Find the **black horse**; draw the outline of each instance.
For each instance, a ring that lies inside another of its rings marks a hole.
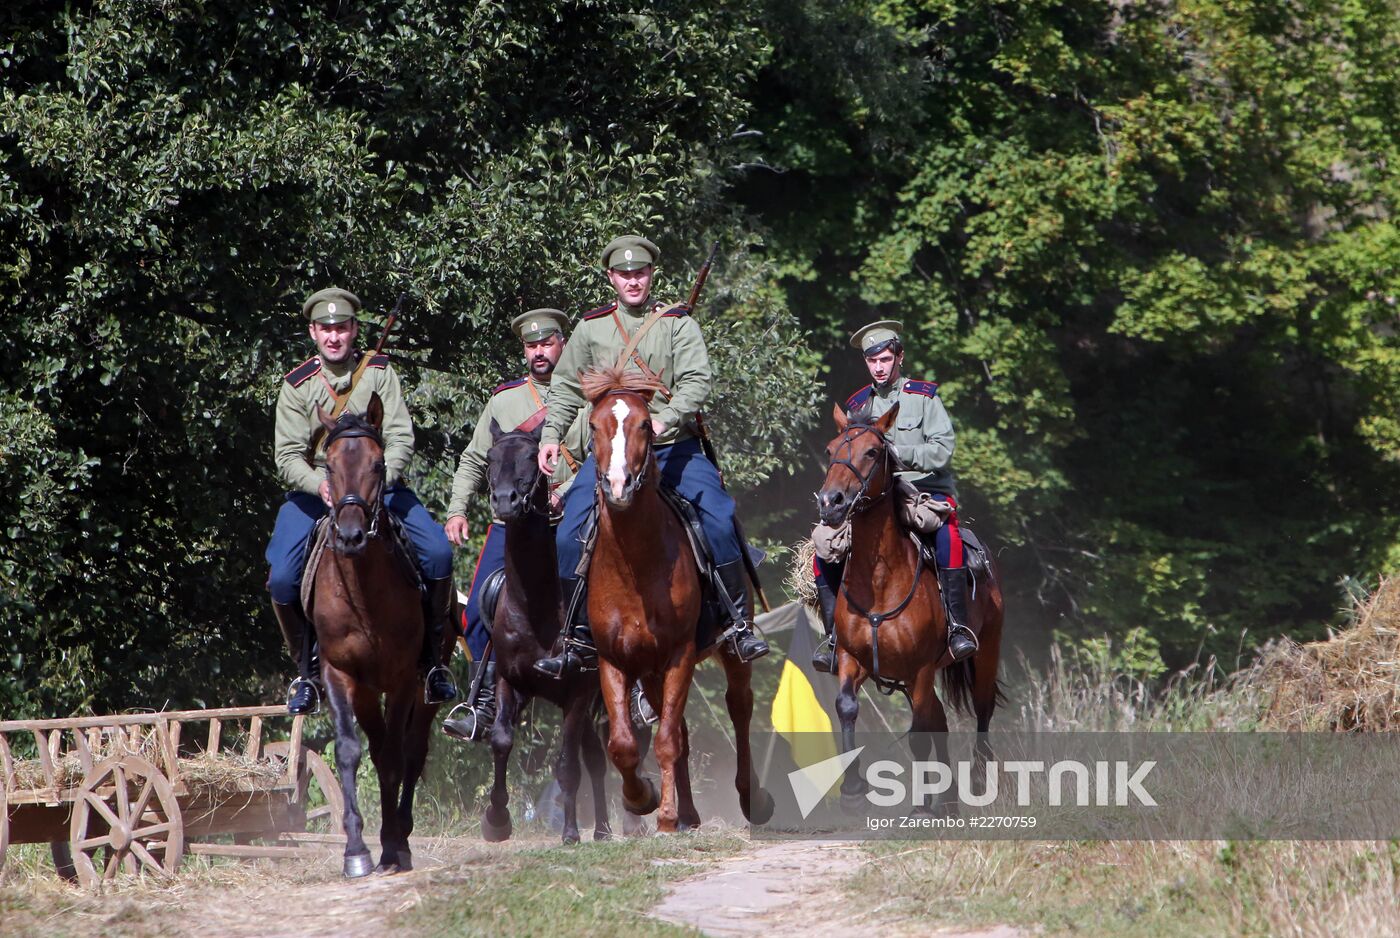
[[[550,654],[561,629],[563,615],[554,532],[549,520],[549,485],[537,466],[540,430],[503,432],[493,419],[491,426],[493,444],[488,454],[488,480],[494,513],[505,525],[505,579],[490,627],[496,665],[497,715],[490,735],[495,771],[489,806],[483,814],[482,827],[486,841],[507,840],[512,830],[505,776],[520,709],[533,697],[545,698],[563,709],[562,741],[555,772],[561,792],[565,818],[561,837],[565,843],[578,843],[577,796],[580,779],[580,749],[590,775],[594,807],[595,841],[611,838],[604,786],[605,758],[593,720],[600,691],[597,672],[575,672],[559,681],[535,670],[534,663]]]

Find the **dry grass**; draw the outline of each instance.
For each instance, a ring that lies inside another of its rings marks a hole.
[[[815,611],[818,607],[818,595],[813,570],[813,563],[816,553],[815,545],[810,538],[800,541],[793,550],[793,560],[785,580],[785,585],[790,595],[803,605]]]
[[[1318,936],[1400,934],[1400,907],[1394,899],[1400,887],[1400,855],[1393,844],[1355,843],[1165,841],[1161,842],[1001,842],[885,843],[871,848],[876,858],[848,886],[848,895],[880,898],[881,929],[887,933],[913,933],[902,926],[948,924],[963,926],[1020,925],[1046,935],[1075,934],[1128,936],[1267,935]]]
[[[1284,640],[1267,648],[1243,680],[1259,689],[1264,707],[1263,719],[1267,728],[1280,730],[1389,731],[1400,729],[1400,580],[1388,579],[1355,608],[1352,624],[1325,640],[1301,645]]]
[[[244,791],[266,790],[278,784],[285,771],[285,764],[279,760],[255,759],[233,752],[200,753],[179,761],[180,780],[191,788]],[[158,765],[164,765],[155,734],[149,734],[137,746],[130,745],[124,738],[113,740],[101,749],[93,752],[94,764],[115,756],[134,755]],[[40,789],[46,787],[47,783],[41,762],[36,759],[16,759],[11,790]],[[76,753],[68,752],[53,762],[55,781],[59,788],[75,787],[81,784],[86,774],[81,761]]]
[[[1021,728],[1032,730],[1096,732],[1151,731],[1239,731],[1259,728],[1260,690],[1243,676],[1225,675],[1213,658],[1175,673],[1160,685],[1132,675],[1116,672],[1104,664],[1068,659],[1059,646],[1052,646],[1048,665],[1042,671],[1021,660],[1023,675],[1012,697],[1019,703]]]

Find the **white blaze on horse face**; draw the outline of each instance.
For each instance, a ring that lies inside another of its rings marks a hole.
[[[624,428],[625,420],[631,411],[625,400],[618,398],[612,406],[611,412],[616,421],[616,430],[611,442],[610,458],[607,475],[613,497],[618,500],[622,498],[626,480],[626,442]]]

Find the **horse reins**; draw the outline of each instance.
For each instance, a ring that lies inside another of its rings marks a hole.
[[[883,613],[874,613],[864,608],[850,596],[846,580],[843,576],[840,589],[849,606],[869,622],[871,627],[872,676],[877,688],[883,695],[888,696],[903,686],[901,682],[884,679],[879,675],[878,628],[884,621],[896,617],[906,609],[916,595],[923,572],[923,564],[916,560],[916,570],[908,593],[896,607]],[[829,464],[845,466],[862,484],[847,513],[860,513],[889,495],[893,489],[893,484],[887,484],[884,490],[873,499],[868,496],[868,489],[878,467],[886,470],[886,478],[890,476],[891,455],[888,442],[880,432],[872,427],[862,426],[847,429],[836,451],[839,456],[841,444],[846,446],[849,454],[854,454],[854,442],[858,435],[866,431],[875,433],[881,439],[883,460],[880,465],[871,467],[869,474],[862,474],[849,458],[833,458]]]
[[[354,422],[339,424],[328,433],[325,443],[327,453],[334,442],[342,439],[365,438],[374,441],[381,449],[380,476],[378,487],[372,504],[357,493],[349,492],[331,506],[330,514],[331,524],[338,540],[343,538],[338,521],[339,512],[346,507],[359,507],[369,519],[369,527],[366,533],[367,538],[376,538],[383,505],[383,485],[384,479],[382,455],[384,444],[381,433],[366,423]],[[332,470],[328,457],[326,467],[328,478]]]

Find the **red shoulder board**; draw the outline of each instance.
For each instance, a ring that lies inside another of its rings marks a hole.
[[[517,379],[500,384],[494,388],[492,395],[498,394],[506,390],[520,386],[525,383],[526,378],[522,377]]]
[[[850,411],[864,404],[870,398],[872,391],[872,385],[868,384],[856,392],[847,399],[845,406],[845,410]]]
[[[296,387],[320,371],[321,363],[319,357],[311,357],[286,375],[285,380],[291,386]]]
[[[581,319],[589,320],[610,314],[617,308],[617,303],[613,302],[586,312]]]
[[[368,367],[381,368],[385,368],[389,366],[390,362],[388,355],[384,354],[376,354],[369,360]]]
[[[690,310],[688,306],[684,304],[680,304],[663,314],[663,318],[689,316]]]
[[[902,390],[909,393],[918,394],[929,397],[937,397],[938,383],[911,379],[904,384]]]

